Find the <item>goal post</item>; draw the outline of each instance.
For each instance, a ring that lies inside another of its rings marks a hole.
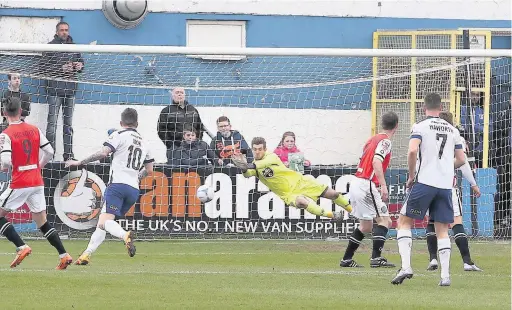
[[[198,48],[163,46],[4,44],[0,46],[0,76],[3,90],[8,90],[7,74],[20,74],[21,91],[29,95],[32,109],[27,121],[36,124],[44,133],[48,127],[48,109],[50,97],[68,96],[74,101],[72,130],[74,156],[80,159],[96,151],[107,137],[107,130],[119,127],[120,112],[129,105],[139,112],[139,132],[146,139],[157,162],[155,173],[141,181],[141,198],[124,217],[117,219],[125,229],[136,230],[139,239],[203,238],[347,238],[358,223],[345,212],[343,221],[336,223],[287,206],[255,178],[245,179],[236,168],[213,166],[173,166],[167,164],[167,150],[156,132],[160,111],[171,103],[170,89],[184,86],[188,102],[196,107],[206,128],[215,135],[217,118],[224,115],[230,119],[233,129],[239,131],[248,143],[256,135],[266,138],[269,152],[274,151],[285,131],[294,131],[298,148],[313,165],[305,168],[305,174],[342,193],[347,192],[365,141],[378,127],[378,119],[384,111],[396,111],[400,118],[400,127],[393,141],[392,165],[386,176],[390,194],[389,208],[395,225],[398,212],[405,195],[407,139],[411,123],[422,118],[421,100],[427,92],[440,92],[447,110],[453,111],[459,121],[463,105],[458,77],[467,67],[485,66],[485,80],[489,72],[500,75],[500,86],[506,87],[506,75],[510,76],[510,50],[438,48],[434,43],[438,39],[431,34],[423,38],[417,35],[414,44],[397,47],[393,42],[406,42],[377,35],[377,41],[383,44],[374,49],[286,48]],[[72,238],[89,236],[96,224],[109,172],[109,163],[94,163],[72,170],[63,166],[63,133],[69,128],[59,120],[56,136],[56,158],[43,171],[50,220],[61,233]],[[475,211],[463,204],[466,228],[472,229],[472,212],[477,213],[478,229],[475,237],[492,238],[495,234],[494,197],[499,192],[501,171],[506,154],[504,150],[500,163],[477,171],[483,194]],[[9,216],[27,234],[37,234],[26,208]],[[210,183],[215,189],[214,200],[202,205],[195,195],[197,186]],[[486,82],[481,88],[489,95],[483,109],[488,113],[494,103],[504,105],[506,98],[492,95],[492,85]],[[63,69],[62,59],[83,59],[84,68],[74,73]],[[330,201],[321,197],[319,204],[326,209],[341,210]],[[424,222],[417,221],[415,236],[424,236]],[[469,197],[468,184],[461,182],[464,201]],[[0,174],[2,189],[6,189],[8,177]],[[485,127],[494,121],[492,117],[482,121]],[[212,137],[205,133],[202,138],[209,144]],[[59,88],[61,95],[55,95],[55,88]],[[83,176],[86,180],[82,186],[79,181]]]

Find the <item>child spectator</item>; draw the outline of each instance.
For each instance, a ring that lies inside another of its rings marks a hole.
[[[298,153],[302,152],[297,148],[296,143],[296,137],[294,133],[290,131],[283,133],[281,141],[278,146],[274,151],[275,154],[278,155],[282,162],[288,167],[289,165],[289,154]],[[311,165],[310,161],[304,159],[304,166],[308,167]]]
[[[210,164],[210,159],[213,159],[214,155],[212,150],[210,150],[206,142],[197,140],[197,135],[194,126],[191,124],[185,124],[183,127],[183,131],[182,135],[184,139],[179,147],[173,149],[169,149],[167,153],[168,162],[167,163],[174,166],[202,166]]]

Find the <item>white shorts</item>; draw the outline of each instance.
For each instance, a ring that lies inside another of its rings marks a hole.
[[[46,210],[46,203],[44,193],[44,186],[33,187],[16,189],[7,188],[0,196],[0,208],[1,208],[9,212],[15,211],[26,203],[28,207],[32,213],[38,213]]]
[[[453,188],[452,191],[452,202],[454,214],[454,217],[462,216],[462,208],[461,193],[459,189],[457,188]],[[401,214],[405,214],[405,209],[402,205]],[[426,216],[429,216],[429,211],[427,211]]]
[[[353,207],[353,211],[352,215],[361,220],[372,220],[376,217],[389,216],[389,212],[386,204],[382,200],[380,193],[375,184],[370,180],[359,178],[355,178],[350,183],[350,187],[349,191],[350,197],[350,202]]]
[[[452,188],[452,201],[454,213],[454,217],[461,216],[462,216],[462,207],[461,196],[460,192],[458,188],[454,188],[453,190]]]

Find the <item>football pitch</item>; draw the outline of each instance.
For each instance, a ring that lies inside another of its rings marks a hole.
[[[439,271],[429,272],[425,270],[428,260],[425,241],[415,241],[413,245],[413,258],[414,278],[394,287],[390,282],[397,269],[374,269],[369,267],[370,242],[366,241],[354,258],[366,268],[339,268],[339,262],[346,245],[346,241],[227,240],[169,241],[137,242],[137,256],[129,258],[121,242],[110,241],[103,244],[87,266],[71,266],[65,271],[54,271],[58,258],[53,248],[44,240],[28,241],[34,252],[19,267],[10,270],[9,265],[14,256],[14,247],[5,240],[0,240],[0,256],[2,309],[429,309],[511,309],[511,254],[510,243],[504,242],[471,243],[472,257],[485,272],[464,272],[456,244],[452,244],[452,287],[438,287]],[[64,240],[66,248],[74,258],[86,247],[87,240]],[[396,240],[388,240],[384,253],[389,260],[399,265]]]

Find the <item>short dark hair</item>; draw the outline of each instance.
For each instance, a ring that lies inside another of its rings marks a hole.
[[[262,137],[255,137],[253,139],[252,138],[251,147],[255,145],[263,145],[264,148],[266,148],[266,140]]]
[[[121,117],[121,121],[125,126],[132,127],[136,127],[138,124],[138,114],[136,110],[132,108],[127,108],[122,112]]]
[[[19,115],[21,115],[21,102],[20,98],[16,97],[9,97],[2,100],[3,111],[6,116],[15,117]]]
[[[224,116],[220,116],[217,120],[216,123],[219,124],[221,122],[225,122],[227,121],[230,125],[230,121],[228,117]]]
[[[69,29],[69,24],[67,22],[61,21],[56,25],[56,31],[58,31],[59,27],[59,26],[63,25],[67,25]]]
[[[12,73],[8,73],[7,76],[8,80],[10,81],[13,75],[18,75],[18,76],[21,74],[13,72]]]
[[[450,112],[446,111],[442,111],[441,113],[440,111],[439,117],[444,120],[448,122],[449,124],[453,125],[453,114]]]
[[[435,93],[430,93],[426,95],[424,99],[425,108],[428,110],[440,110],[442,106],[441,102],[441,98],[439,94]]]
[[[390,130],[395,129],[399,121],[399,117],[398,116],[395,112],[389,111],[382,115],[381,120],[381,125],[384,130]]]
[[[195,129],[192,124],[188,123],[187,123],[183,125],[183,133],[186,132],[194,132],[197,136],[197,133]]]

